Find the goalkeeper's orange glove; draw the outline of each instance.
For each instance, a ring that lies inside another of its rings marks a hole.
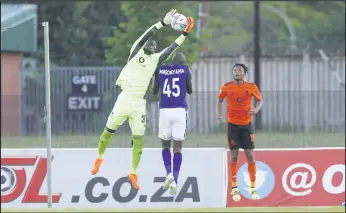
[[[188,21],[186,29],[185,28],[184,32],[189,33],[192,29],[194,26],[194,22],[192,17],[187,17],[187,23]]]

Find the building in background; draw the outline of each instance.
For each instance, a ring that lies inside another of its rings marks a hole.
[[[20,135],[21,113],[21,66],[23,57],[23,53],[36,51],[37,47],[37,9],[36,5],[22,4],[1,4],[1,135]]]

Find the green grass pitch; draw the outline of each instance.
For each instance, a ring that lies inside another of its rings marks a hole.
[[[325,133],[321,132],[311,133],[271,133],[259,132],[255,134],[255,142],[257,148],[298,148],[321,147],[345,147],[345,133]],[[56,136],[52,135],[52,148],[96,148],[98,144],[99,135],[78,135]],[[184,147],[194,148],[199,147],[227,147],[225,133],[214,133],[212,134],[188,134],[186,141],[184,143]],[[46,140],[45,136],[6,137],[1,135],[1,148],[46,148]],[[114,136],[109,146],[115,148],[123,148],[130,147],[131,138],[130,134],[120,133]],[[145,135],[144,147],[150,148],[161,147],[160,141],[156,135]]]

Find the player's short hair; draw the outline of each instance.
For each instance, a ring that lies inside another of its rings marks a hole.
[[[241,63],[238,63],[234,64],[234,66],[232,68],[233,71],[234,67],[239,66],[241,66],[244,70],[245,74],[246,73],[248,72],[248,68],[245,64]]]
[[[172,58],[172,63],[175,64],[185,64],[186,62],[186,58],[184,54],[182,53],[177,52],[179,53],[175,53]]]

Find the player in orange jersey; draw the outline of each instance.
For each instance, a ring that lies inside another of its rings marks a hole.
[[[227,98],[227,118],[228,122],[227,127],[227,135],[231,156],[231,161],[229,164],[230,177],[232,178],[232,196],[234,201],[240,201],[240,195],[237,186],[236,178],[237,174],[237,164],[239,148],[243,148],[248,162],[248,168],[251,184],[251,197],[255,200],[259,199],[259,196],[255,189],[256,175],[256,166],[253,153],[254,145],[254,137],[252,123],[251,124],[252,118],[262,107],[262,98],[257,86],[244,80],[249,68],[243,64],[234,64],[232,72],[234,81],[226,83],[221,87],[221,90],[218,96],[217,111],[217,123],[219,123],[221,118],[222,104],[224,98]],[[252,108],[252,96],[256,99],[257,103],[255,108]]]

